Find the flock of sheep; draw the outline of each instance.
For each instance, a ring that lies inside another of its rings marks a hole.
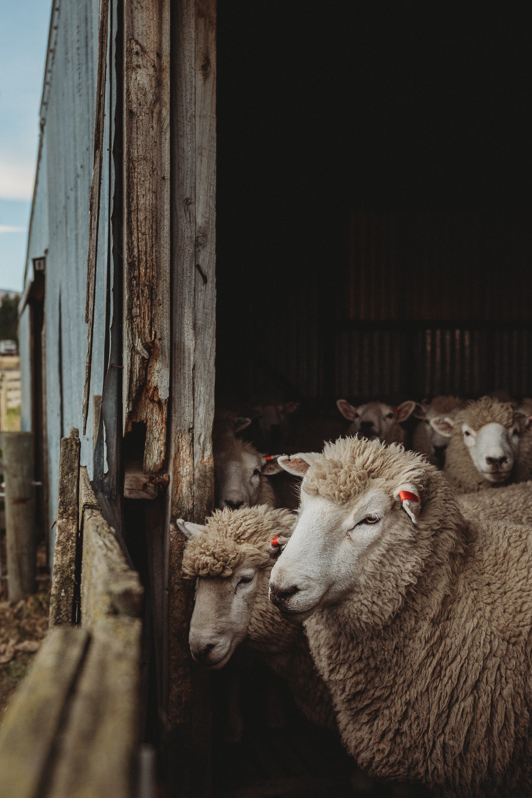
[[[189,640],[193,659],[209,668],[223,668],[241,643],[253,650],[288,683],[296,702],[313,722],[338,730],[348,752],[371,777],[421,784],[445,796],[531,796],[532,792],[532,440],[530,405],[485,397],[471,402],[440,396],[431,403],[404,402],[396,408],[374,401],[356,408],[340,399],[337,408],[352,423],[347,436],[324,444],[321,451],[269,457],[238,436],[250,421],[228,413],[217,416],[213,435],[217,509],[202,526],[178,519],[177,525],[188,539],[183,562],[183,574],[197,583]],[[270,476],[282,470],[295,482],[283,496]],[[414,417],[419,420],[408,441],[403,423]]]

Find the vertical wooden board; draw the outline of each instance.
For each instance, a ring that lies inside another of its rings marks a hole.
[[[54,563],[50,602],[50,627],[75,622],[75,611],[74,604],[76,577],[76,551],[78,539],[80,442],[76,429],[72,429],[70,437],[61,439],[58,507],[56,537],[54,552]]]
[[[212,446],[212,428],[214,413],[216,277],[215,272],[216,256],[216,0],[197,0],[196,24],[196,131],[195,154],[196,166],[195,305],[196,353],[194,395],[194,426],[196,433],[194,438],[195,492],[195,517],[200,520],[213,509],[214,469]]]
[[[136,421],[146,424],[146,440],[144,452],[144,471],[148,473],[161,471],[166,457],[167,411],[169,393],[170,337],[170,18],[170,0],[127,0],[124,5],[125,52],[124,81],[124,367],[123,375],[124,433],[128,432]]]

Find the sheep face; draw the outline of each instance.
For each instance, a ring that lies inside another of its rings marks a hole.
[[[452,431],[453,421],[456,414],[463,406],[462,400],[451,396],[438,397],[431,403],[425,401],[416,404],[413,416],[421,421],[414,433],[413,440],[413,448],[427,455],[431,463],[442,467],[445,459],[445,452],[449,443],[449,435]]]
[[[227,437],[217,440],[214,454],[215,476],[215,504],[218,509],[236,509],[254,506],[265,501],[263,492],[267,483],[267,474],[274,474],[281,470],[271,458],[267,458],[256,450],[251,444],[237,438]]]
[[[350,502],[339,504],[319,495],[308,495],[303,482],[300,517],[293,533],[271,574],[270,583],[270,598],[284,614],[303,620],[320,608],[340,603],[344,598],[357,592],[358,587],[369,579],[375,562],[390,556],[397,544],[413,546],[420,497],[412,485],[399,485],[393,495],[381,485],[382,480],[370,480],[368,487]],[[401,503],[399,492],[405,490],[407,498]]]
[[[195,602],[189,630],[189,645],[193,660],[210,669],[221,669],[231,658],[238,645],[246,638],[257,593],[261,582],[268,579],[263,571],[244,562],[228,577],[198,577],[196,581]]]
[[[337,406],[344,417],[352,422],[347,434],[359,434],[369,439],[377,439],[384,440],[392,427],[396,422],[394,408],[390,405],[380,402],[375,401],[360,405],[356,407],[344,400],[340,398],[337,402]]]
[[[489,423],[476,430],[464,422],[461,426],[462,438],[465,445],[477,470],[485,480],[494,483],[503,483],[510,478],[519,450],[521,429],[520,424],[517,422],[509,427],[496,423]]]

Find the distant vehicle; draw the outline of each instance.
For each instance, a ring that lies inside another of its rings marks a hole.
[[[18,349],[17,342],[13,340],[9,340],[0,340],[0,355],[17,355]]]

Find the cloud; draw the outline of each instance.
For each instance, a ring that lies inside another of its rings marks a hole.
[[[0,158],[0,199],[23,200],[31,200],[33,195],[34,173],[34,163],[18,163]]]
[[[23,233],[27,232],[27,228],[18,226],[6,225],[0,225],[0,234],[9,233]]]

